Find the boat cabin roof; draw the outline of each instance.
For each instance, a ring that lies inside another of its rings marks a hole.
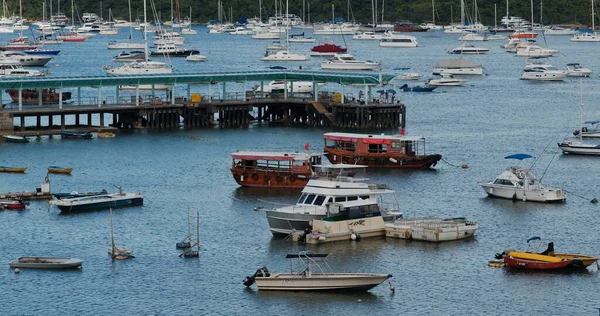
[[[319,165],[314,165],[314,167],[322,168],[335,169],[355,169],[366,168],[369,166],[365,165],[361,165],[349,164],[340,163],[340,164]]]
[[[391,135],[380,135],[366,134],[344,133],[324,133],[324,139],[346,141],[356,142],[360,139],[363,139],[363,142],[368,142],[368,140],[379,141],[383,143],[387,143],[393,140],[402,141],[418,141],[426,139],[422,136],[413,136]]]
[[[232,159],[257,160],[285,161],[298,160],[307,160],[313,157],[324,155],[322,153],[294,152],[264,152],[242,151],[237,151],[232,154]]]

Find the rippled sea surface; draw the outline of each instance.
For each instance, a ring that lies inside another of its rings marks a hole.
[[[555,84],[519,81],[525,60],[501,50],[499,40],[476,44],[490,49],[490,53],[467,58],[484,65],[484,76],[469,78],[465,87],[441,88],[430,94],[402,93],[398,96],[407,106],[407,135],[425,135],[428,153],[441,153],[445,159],[433,171],[367,170],[371,181],[385,183],[395,190],[406,216],[468,217],[482,225],[474,239],[438,244],[378,238],[311,246],[299,245],[270,236],[265,215],[252,209],[294,203],[300,191],[248,189],[237,186],[230,173],[230,154],[236,150],[301,150],[306,142],[316,151],[322,148],[322,133],[340,129],[253,125],[248,128],[121,132],[116,138],[82,141],[43,137],[26,144],[0,143],[0,165],[29,167],[26,174],[0,174],[0,192],[33,190],[43,182],[47,166],[58,165],[75,168],[71,176],[50,175],[53,192],[113,190],[113,185],[122,185],[125,191],[143,192],[145,206],[115,210],[113,216],[116,242],[133,248],[135,260],[112,262],[106,252],[111,243],[108,211],[63,215],[45,201],[32,201],[25,212],[0,211],[0,262],[1,312],[5,315],[44,314],[105,314],[108,310],[124,314],[205,314],[326,315],[349,314],[381,315],[420,314],[438,315],[479,314],[542,315],[552,314],[595,315],[599,306],[597,267],[577,273],[531,273],[487,267],[487,261],[506,248],[526,249],[526,239],[534,235],[555,243],[558,252],[600,255],[598,227],[600,207],[589,200],[600,195],[598,183],[600,168],[599,158],[561,155],[555,143],[579,126],[579,79],[570,79]],[[339,294],[262,292],[242,286],[243,278],[265,264],[271,272],[288,270],[285,254],[304,250],[330,254],[330,264],[336,272],[391,273],[395,294],[384,283],[368,292]],[[206,63],[186,63],[184,59],[173,59],[175,72],[257,70],[273,65],[260,61],[266,43],[244,36],[210,35],[200,26],[188,45],[209,56]],[[527,153],[538,157],[533,170],[547,186],[563,188],[570,193],[565,204],[539,204],[487,198],[477,181],[490,181],[513,163],[502,158],[512,153]],[[344,40],[357,58],[381,61],[384,73],[391,73],[393,67],[407,67],[428,77],[435,62],[451,57],[446,51],[460,45],[455,34],[432,38],[416,33],[421,47],[414,49],[382,49],[375,42]],[[98,36],[83,43],[63,44],[61,53],[47,66],[52,76],[103,75],[102,64],[110,64],[115,51],[105,50],[109,37]],[[576,62],[600,72],[598,43],[570,43],[567,37],[547,37],[547,44],[562,51],[550,61],[561,69],[569,62]],[[61,272],[25,270],[18,275],[8,268],[8,261],[23,255],[69,256],[85,260],[82,270]],[[201,259],[181,259],[174,245],[187,235],[187,209],[200,213]],[[596,74],[583,80],[584,120],[599,119],[599,81]],[[289,64],[317,67],[320,59],[313,57],[307,62]],[[306,52],[313,44],[297,44],[291,49]],[[375,130],[371,133],[391,133],[395,130]],[[328,85],[327,90],[340,89],[335,85]],[[117,38],[126,39],[126,29]],[[468,163],[468,169],[454,167]]]

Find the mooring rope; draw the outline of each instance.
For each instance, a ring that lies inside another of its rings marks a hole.
[[[466,164],[464,164],[461,166],[456,165],[449,162],[442,157],[441,160],[449,165],[454,167],[457,168],[466,168],[469,166]]]
[[[585,197],[577,194],[571,191],[570,191],[563,189],[566,192],[575,196],[583,199],[588,200],[592,203],[598,203],[598,202],[597,198],[594,198],[590,199],[589,197]]]

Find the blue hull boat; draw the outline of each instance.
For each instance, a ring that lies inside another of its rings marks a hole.
[[[62,132],[61,130],[61,135],[63,138],[70,139],[90,139],[92,138],[92,134],[89,132],[83,132],[67,131],[63,130]]]
[[[138,206],[143,205],[143,195],[140,193],[114,193],[112,194],[104,194],[84,197],[72,198],[68,198],[50,201],[51,204],[55,205],[64,213],[72,213],[103,209]]]
[[[77,191],[74,191],[70,193],[53,193],[54,198],[59,199],[68,199],[84,197],[93,196],[104,194],[108,194],[107,190],[103,190],[99,192],[83,192],[81,193]]]
[[[24,50],[23,52],[27,54],[44,55],[58,55],[60,52],[60,50],[51,50],[39,49],[36,49],[32,50]]]
[[[408,85],[404,84],[404,85],[400,87],[404,92],[431,92],[437,87],[433,86],[429,86],[421,87],[423,86],[408,87]]]

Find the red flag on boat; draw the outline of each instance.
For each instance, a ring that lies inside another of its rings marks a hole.
[[[306,143],[304,146],[305,150],[309,150],[310,145],[308,144],[310,143]]]
[[[403,137],[405,135],[405,131],[403,127],[400,131],[400,133]]]

